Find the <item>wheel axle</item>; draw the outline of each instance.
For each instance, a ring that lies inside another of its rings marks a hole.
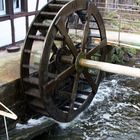
[[[81,67],[90,68],[98,69],[103,71],[112,73],[121,74],[123,75],[136,77],[140,78],[140,69],[138,68],[136,68],[125,66],[114,64],[112,64],[104,62],[100,62],[86,59],[82,58],[79,60],[79,64]]]

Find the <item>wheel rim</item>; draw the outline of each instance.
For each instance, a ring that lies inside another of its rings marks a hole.
[[[87,58],[92,59],[104,60],[106,54],[104,54],[102,49],[106,44],[106,37],[105,30],[102,19],[95,5],[91,2],[87,3],[83,0],[76,0],[71,2],[70,2],[59,11],[52,24],[45,40],[43,53],[42,56],[40,66],[39,76],[41,91],[43,93],[43,97],[44,105],[47,111],[51,117],[58,121],[64,122],[68,122],[72,120],[80,113],[86,108],[87,108],[95,95],[97,91],[102,75],[102,71],[93,70],[89,70],[85,69],[80,73],[76,71],[74,64],[78,54],[82,51],[86,56]],[[79,43],[77,35],[73,34],[71,36],[71,32],[74,32],[72,28],[73,28],[70,24],[70,18],[72,14],[79,17],[78,25],[73,25],[80,34],[83,34],[79,38],[83,37]],[[95,46],[95,38],[99,37],[99,44]],[[96,29],[98,36],[90,34]],[[93,77],[91,73],[97,74]],[[96,23],[97,29],[94,28]],[[73,39],[73,35],[74,35],[76,39]]]

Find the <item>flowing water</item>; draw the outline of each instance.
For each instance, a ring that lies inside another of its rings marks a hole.
[[[62,123],[46,137],[42,139],[45,140],[98,140],[140,140],[140,79],[133,78],[129,77],[114,75],[111,76],[103,80],[103,82],[101,83],[97,93],[89,108],[72,122],[71,123],[63,124]]]

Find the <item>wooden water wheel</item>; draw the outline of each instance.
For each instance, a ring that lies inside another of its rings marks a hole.
[[[105,28],[100,14],[94,3],[89,1],[83,0],[75,0],[71,1],[61,0],[53,0],[43,7],[33,21],[26,37],[21,59],[21,82],[23,87],[23,91],[26,96],[27,102],[30,108],[35,111],[46,115],[58,121],[63,122],[68,122],[72,120],[86,108],[87,108],[95,95],[102,77],[102,73],[100,70],[90,69],[86,69],[79,66],[77,62],[79,58],[84,57],[89,59],[101,61],[105,61],[106,52],[104,50],[107,43],[106,38]],[[40,57],[39,63],[35,62],[32,58],[33,55],[36,55]],[[39,55],[37,50],[39,46],[40,48]]]

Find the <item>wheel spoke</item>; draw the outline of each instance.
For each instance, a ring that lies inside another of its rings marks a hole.
[[[74,66],[72,66],[68,68],[62,72],[54,79],[50,81],[46,84],[43,86],[44,90],[48,92],[54,89],[58,83],[59,83],[63,82],[66,78],[70,76],[70,74],[72,74],[73,73],[75,69]]]
[[[83,36],[82,47],[82,51],[84,52],[85,49],[87,45],[89,32],[89,20],[87,20],[84,28],[84,36],[83,34],[84,38]]]
[[[72,92],[71,98],[71,102],[70,106],[69,115],[71,115],[72,112],[74,107],[74,100],[75,102],[77,92],[79,79],[80,74],[78,73],[77,72],[74,80],[74,82]],[[69,117],[70,117],[71,116],[69,116]]]
[[[58,50],[56,45],[54,44],[56,43],[53,43],[52,48],[53,53],[56,54],[57,50]]]
[[[97,84],[93,81],[92,76],[86,69],[83,73],[84,75],[84,76],[89,84],[92,88],[92,89],[94,92],[95,93],[96,93],[98,85],[95,85]]]
[[[58,49],[57,48],[55,44],[56,43],[53,43],[52,48],[52,55],[50,55],[50,61],[53,61],[54,59],[55,54],[56,55]]]
[[[82,32],[84,32],[83,36],[82,47],[82,51],[84,51],[86,46],[87,46],[88,40],[88,36],[90,31],[89,28],[89,22],[91,14],[91,9],[90,4],[87,10],[87,16],[86,14],[87,18],[86,16],[86,22],[84,27],[84,31]]]
[[[65,22],[60,18],[57,23],[56,25],[60,32],[64,37],[66,43],[74,56],[76,57],[78,53],[77,52],[76,48],[73,43],[67,32],[67,30],[65,26]]]
[[[107,46],[107,40],[105,39],[103,40],[102,40],[100,44],[94,48],[89,51],[86,56],[87,59],[91,59],[89,58],[99,50],[102,48],[105,48],[103,47]]]

